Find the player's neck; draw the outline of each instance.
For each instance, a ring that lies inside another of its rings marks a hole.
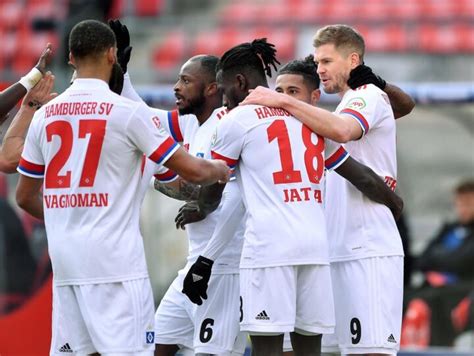
[[[86,66],[79,69],[78,67],[77,72],[77,77],[75,78],[90,79],[99,79],[104,81],[108,83],[110,79],[110,71],[105,70],[102,68],[98,66],[99,67],[90,66]]]
[[[194,112],[194,114],[196,117],[200,125],[204,124],[209,118],[216,109],[222,106],[222,103],[220,103],[216,101],[216,102],[205,104],[199,109]]]

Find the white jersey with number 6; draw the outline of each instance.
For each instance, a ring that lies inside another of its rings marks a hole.
[[[325,221],[322,208],[322,183],[325,165],[329,169],[337,167],[348,156],[342,147],[315,134],[284,110],[253,105],[234,108],[218,126],[212,151],[213,157],[225,160],[231,168],[238,166],[236,170],[237,180],[243,193],[248,215],[240,268],[250,268],[308,264],[328,264],[328,251]]]
[[[18,172],[30,177],[43,179],[43,203],[49,250],[54,272],[54,280],[57,285],[116,282],[148,276],[139,224],[139,216],[143,193],[140,183],[142,179],[141,167],[143,154],[158,164],[164,164],[180,146],[162,129],[157,127],[150,112],[143,104],[130,101],[111,92],[106,82],[96,79],[76,79],[69,89],[39,110],[35,115],[28,133]]]

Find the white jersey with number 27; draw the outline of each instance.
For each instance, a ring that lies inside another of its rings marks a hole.
[[[156,163],[163,164],[172,156],[179,146],[164,130],[157,127],[150,112],[143,104],[130,101],[111,92],[106,82],[96,79],[77,79],[65,92],[41,108],[35,115],[28,133],[23,154],[18,169],[21,174],[34,178],[43,179],[43,204],[49,251],[53,267],[54,281],[58,285],[113,282],[148,277],[142,238],[139,229],[139,216],[143,195],[141,166],[143,154]]]

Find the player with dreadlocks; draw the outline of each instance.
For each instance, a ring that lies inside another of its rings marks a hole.
[[[315,355],[320,353],[321,334],[331,333],[334,326],[334,317],[325,223],[322,208],[322,183],[324,167],[335,170],[349,157],[342,147],[313,133],[299,122],[286,111],[257,105],[243,107],[237,105],[248,95],[248,91],[258,86],[268,86],[266,77],[277,64],[274,46],[262,39],[237,46],[226,52],[218,64],[217,82],[224,93],[226,105],[231,111],[218,127],[212,151],[214,158],[224,159],[231,168],[236,168],[237,180],[242,190],[248,215],[244,244],[240,266],[241,330],[250,332],[254,355],[282,355],[283,332],[291,332],[292,342],[296,355]],[[226,242],[223,235],[220,239],[212,239],[203,254],[190,269],[184,281],[183,292],[191,296],[199,295],[205,296],[213,262]],[[216,185],[202,190],[199,205],[204,211],[221,193],[223,188]],[[380,186],[388,190],[380,179]]]

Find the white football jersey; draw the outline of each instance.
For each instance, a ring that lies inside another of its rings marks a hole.
[[[325,222],[322,206],[322,185],[325,163],[327,168],[336,168],[348,157],[343,147],[315,134],[284,110],[253,105],[234,108],[218,126],[212,149],[213,158],[225,160],[231,168],[236,168],[237,180],[243,193],[248,215],[240,267],[247,268],[308,264],[329,264]]]
[[[143,154],[162,166],[180,146],[162,129],[158,128],[146,106],[121,97],[109,90],[107,83],[97,79],[77,79],[65,92],[38,110],[32,121],[18,169],[20,173],[33,178],[43,178],[43,204],[49,251],[53,267],[55,284],[59,285],[93,283],[105,283],[140,278],[148,276],[141,234],[139,228],[139,214],[143,197],[141,185],[143,181],[141,167]]]
[[[331,261],[338,261],[377,256],[404,255],[400,236],[395,221],[391,212],[386,206],[373,202],[366,197],[349,182],[333,172],[328,174],[326,184],[327,193],[326,210]],[[363,136],[358,140],[345,144],[345,148],[353,158],[375,171],[393,190],[396,186],[397,172],[396,149],[396,128],[393,113],[387,95],[374,85],[370,84],[346,92],[334,113],[351,116],[359,122],[363,131]]]
[[[192,155],[203,158],[211,158],[210,149],[211,141],[217,125],[224,116],[227,110],[223,107],[216,109],[204,123],[200,126],[196,117],[192,114],[184,115],[179,115],[177,110],[167,111],[149,107],[149,109],[153,114],[153,119],[157,126],[164,128],[176,141],[182,143],[184,148]],[[223,204],[221,203],[217,209],[202,221],[186,225],[186,231],[189,243],[188,245],[189,249],[187,258],[188,266],[193,263],[206,247],[208,242],[211,238],[218,222],[220,212]],[[242,222],[237,230],[230,232],[233,236],[230,243],[219,256],[216,260],[213,266],[213,274],[232,273],[238,273],[240,255],[242,248],[244,227],[245,223],[245,216],[241,216]],[[124,76],[124,89],[121,94],[136,101],[142,101],[133,87],[128,74]],[[165,177],[172,177],[172,171],[165,172]],[[225,234],[226,229],[219,225],[219,231],[223,230]]]
[[[213,136],[220,121],[226,115],[226,109],[223,107],[215,110],[207,120],[200,126],[196,118],[193,118],[197,124],[192,125],[187,122],[179,131],[182,133],[184,146],[190,154],[199,157],[209,159],[211,158],[211,144]],[[221,203],[217,209],[201,221],[186,225],[186,230],[189,241],[189,246],[188,263],[194,263],[198,256],[201,255],[211,237],[218,222],[221,209],[223,204]],[[215,262],[213,266],[213,274],[230,273],[234,273],[238,272],[240,257],[243,241],[243,236],[245,221],[244,216],[242,216],[240,227],[235,233],[229,244]],[[175,127],[175,131],[179,130]]]

